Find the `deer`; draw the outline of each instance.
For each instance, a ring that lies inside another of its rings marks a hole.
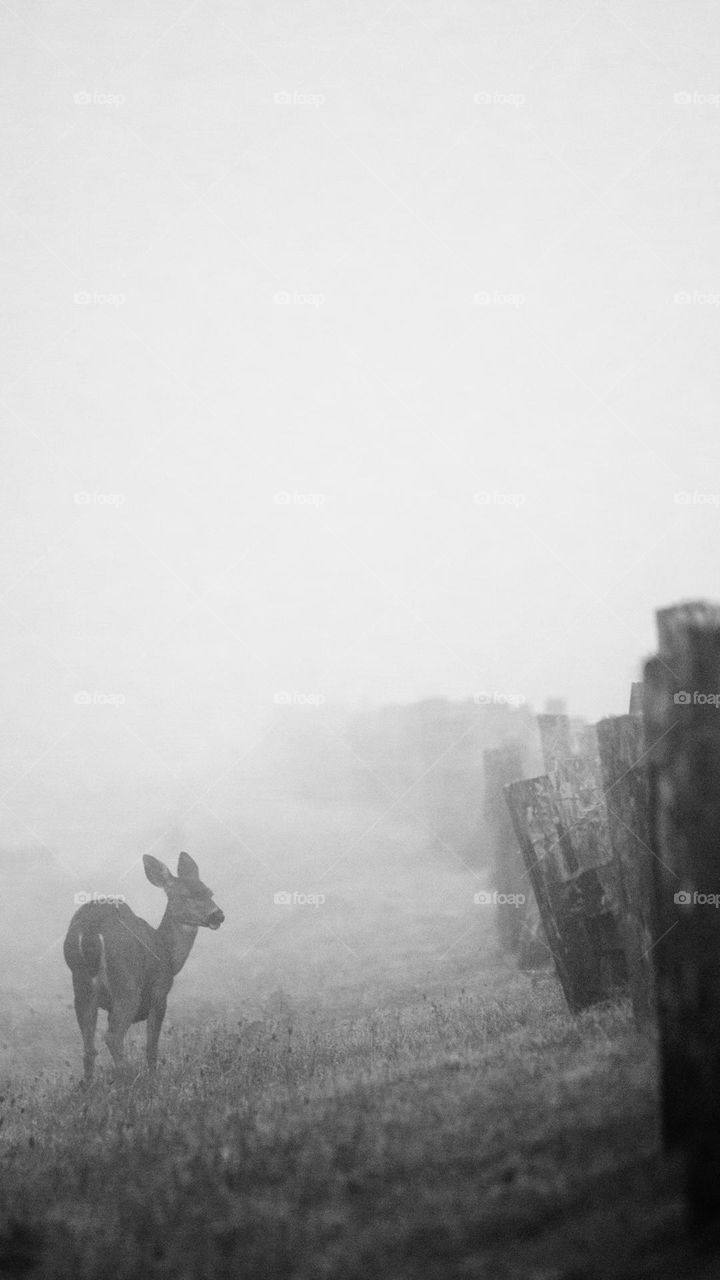
[[[201,926],[217,931],[226,917],[213,900],[213,892],[200,879],[198,866],[188,853],[180,852],[176,875],[160,860],[149,854],[142,856],[146,877],[153,885],[164,890],[168,904],[157,929],[135,914],[122,899],[86,902],[73,914],[64,943],[64,958],[71,971],[74,993],[74,1006],[83,1041],[84,1087],[92,1083],[96,1056],[95,1038],[99,1008],[108,1012],[108,1025],[104,1038],[118,1074],[124,1069],[124,1037],[132,1024],[147,1021],[147,1064],[151,1077],[156,1073],[159,1037],[173,980],[185,963]]]

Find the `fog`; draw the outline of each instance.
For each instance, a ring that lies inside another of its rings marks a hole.
[[[163,903],[143,877],[141,856],[191,850],[229,919],[221,937],[202,936],[183,981],[220,992],[232,958],[267,991],[315,954],[371,981],[386,939],[433,935],[435,965],[476,928],[467,905],[484,867],[480,783],[466,794],[477,836],[436,833],[420,779],[435,767],[430,755],[396,773],[403,752],[377,709],[448,698],[471,714],[476,752],[514,735],[534,747],[526,716],[556,695],[586,719],[624,711],[660,603],[716,592],[719,491],[715,413],[717,305],[717,38],[711,6],[658,4],[489,3],[237,4],[104,3],[90,7],[30,0],[2,6],[3,459],[0,611],[3,661],[0,840],[8,875],[3,946],[18,985],[55,982],[62,934],[77,892],[119,892],[156,923]],[[323,935],[319,908],[273,904],[280,891],[325,894]]]

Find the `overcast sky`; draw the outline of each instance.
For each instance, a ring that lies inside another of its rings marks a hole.
[[[655,643],[653,610],[688,596],[718,597],[720,504],[718,203],[720,102],[718,3],[573,0],[269,4],[4,0],[0,8],[2,75],[2,500],[3,779],[9,784],[41,754],[60,789],[64,760],[89,756],[104,715],[125,716],[117,735],[126,768],[230,753],[282,692],[372,703],[493,692],[522,696],[539,708],[553,694],[589,718],[626,710],[628,684]]]

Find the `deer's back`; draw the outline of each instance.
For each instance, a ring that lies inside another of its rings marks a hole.
[[[169,990],[172,983],[172,973],[168,955],[156,931],[124,903],[114,904],[90,902],[81,906],[72,918],[64,944],[65,959],[72,971],[82,973],[84,969],[100,983],[100,1007],[106,1007],[106,996],[111,999],[128,990],[138,991],[139,1010],[147,1005],[151,991]],[[99,964],[93,974],[92,956],[99,956]]]

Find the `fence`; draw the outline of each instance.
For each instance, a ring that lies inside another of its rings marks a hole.
[[[703,1224],[720,1218],[720,607],[701,602],[678,605],[658,612],[658,654],[646,663],[643,682],[632,685],[628,714],[584,726],[561,714],[537,717],[546,773],[524,779],[518,754],[510,749],[485,754],[485,811],[494,835],[495,887],[510,895],[529,885],[527,920],[536,909],[535,952],[523,952],[523,921],[499,915],[500,943],[524,965],[540,962],[540,943],[553,961],[569,1007],[574,1013],[619,993],[629,994],[638,1028],[658,1036],[664,1144],[682,1154],[688,1203],[694,1221]]]

